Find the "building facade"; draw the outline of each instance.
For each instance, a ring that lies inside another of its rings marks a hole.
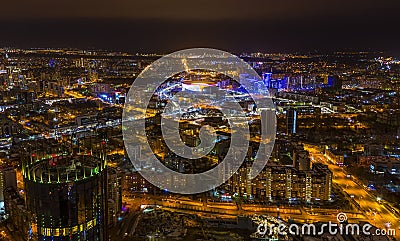
[[[313,164],[312,170],[300,170],[293,166],[268,166],[255,178],[252,180],[248,179],[251,165],[244,165],[236,172],[228,182],[228,186],[231,192],[241,196],[245,195],[260,199],[265,199],[271,201],[298,201],[302,202],[325,201],[329,201],[332,190],[332,173],[326,165],[318,164]]]
[[[52,240],[56,241],[75,240],[101,241],[106,239],[104,238],[107,232],[104,224],[107,219],[108,213],[103,210],[107,210],[107,203],[104,199],[107,195],[106,180],[107,182],[106,160],[105,156],[79,155],[72,156],[68,155],[54,155],[39,159],[31,159],[25,163],[23,170],[26,198],[26,207],[31,216],[29,231],[32,240]]]

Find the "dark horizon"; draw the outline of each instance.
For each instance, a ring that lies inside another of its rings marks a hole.
[[[207,0],[200,1],[196,4],[177,1],[166,3],[152,0],[153,5],[146,3],[120,0],[111,6],[108,0],[99,4],[90,5],[91,0],[82,3],[74,1],[53,3],[47,0],[39,0],[36,5],[18,7],[13,3],[4,3],[5,14],[1,17],[1,31],[0,46],[22,48],[38,48],[67,47],[85,49],[102,49],[132,52],[153,52],[168,53],[186,48],[201,47],[215,48],[233,52],[306,52],[363,51],[383,51],[389,55],[400,56],[400,33],[397,29],[398,24],[397,11],[400,6],[398,1],[388,1],[380,2],[355,0],[351,1],[321,1],[307,0],[292,2],[253,1],[249,3],[235,3],[224,1],[214,4]],[[11,14],[14,9],[16,14]]]

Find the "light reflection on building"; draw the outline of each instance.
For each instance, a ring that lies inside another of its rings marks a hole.
[[[106,167],[107,163],[105,155],[100,154],[99,156],[85,155],[73,155],[60,154],[43,157],[42,159],[36,159],[33,157],[24,164],[23,171],[25,186],[27,210],[31,213],[31,236],[32,240],[46,240],[47,237],[51,237],[51,240],[104,240],[105,232],[103,222],[107,219],[107,215],[104,211],[107,206],[103,199],[106,194]]]

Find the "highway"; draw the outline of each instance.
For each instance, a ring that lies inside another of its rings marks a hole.
[[[350,223],[355,223],[368,221],[373,225],[380,229],[396,229],[396,238],[400,241],[400,226],[399,217],[389,210],[390,207],[378,199],[370,190],[363,186],[359,180],[352,176],[348,175],[344,168],[333,164],[325,156],[315,149],[307,147],[313,161],[326,164],[333,173],[333,184],[339,187],[353,205],[354,211],[334,210],[330,209],[297,207],[279,207],[279,215],[284,221],[290,218],[303,223],[324,222],[337,222],[336,215],[340,212],[346,212]],[[278,211],[277,207],[254,204],[242,204],[240,209],[233,203],[216,203],[210,202],[206,203],[185,198],[154,196],[145,194],[145,199],[143,203],[157,204],[164,209],[189,214],[195,214],[206,217],[225,217],[230,218],[241,215],[266,214],[273,216],[278,216]],[[124,202],[138,205],[143,197],[140,195],[135,198],[124,197]]]
[[[370,223],[378,228],[383,229],[387,228],[396,229],[396,238],[400,240],[400,217],[387,208],[384,202],[379,198],[365,186],[354,176],[349,175],[344,168],[334,164],[324,155],[315,148],[309,146],[305,146],[305,149],[310,152],[311,158],[313,162],[322,163],[328,166],[333,173],[333,184],[337,184],[345,194],[347,194],[354,204]]]

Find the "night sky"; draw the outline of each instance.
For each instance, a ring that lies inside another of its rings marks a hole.
[[[381,50],[393,55],[400,56],[400,1],[396,0],[281,0],[277,1],[263,0],[147,0],[15,0],[12,1],[2,1],[0,19],[0,46],[20,47],[25,48],[50,47],[98,48],[134,52],[159,52],[166,53],[190,47],[210,47],[235,52],[252,51],[275,52],[317,52],[349,50]]]

